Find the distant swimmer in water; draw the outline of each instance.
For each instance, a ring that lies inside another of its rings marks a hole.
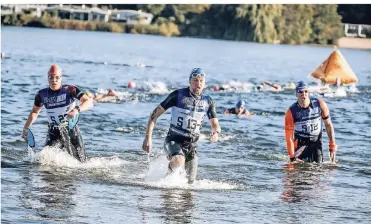
[[[297,85],[293,82],[290,82],[282,87],[285,89],[290,89],[295,90],[296,86]]]
[[[294,89],[296,88],[296,86],[295,82],[290,82],[288,85],[289,88]]]
[[[315,162],[319,163],[323,162],[322,137],[322,120],[324,121],[326,130],[329,140],[330,161],[335,164],[335,153],[337,149],[337,145],[335,143],[335,135],[333,125],[331,121],[329,110],[326,103],[322,99],[309,96],[308,86],[305,82],[301,81],[296,84],[296,90],[297,102],[291,105],[289,109],[286,111],[285,120],[285,136],[287,149],[291,162],[298,161]]]
[[[345,96],[347,95],[345,86],[343,84],[341,80],[341,78],[336,78],[335,83],[336,84],[330,84],[322,82],[320,83],[324,86],[320,87],[320,91],[319,94],[324,97],[327,96]]]
[[[257,92],[258,91],[262,91],[264,89],[264,85],[262,82],[260,85],[259,83],[256,87]]]
[[[223,85],[218,86],[220,85],[215,85],[213,88],[214,91],[232,91],[237,89],[234,87],[232,87],[227,84],[221,84]]]
[[[236,104],[235,108],[231,108],[226,110],[225,113],[226,114],[234,114],[238,116],[243,115],[244,115],[248,116],[256,114],[254,112],[250,112],[246,109],[244,108],[246,103],[244,102],[246,101],[240,100],[236,103]]]
[[[282,88],[280,85],[271,83],[272,82],[264,81],[263,84],[271,87],[275,89],[276,90],[281,90]]]
[[[116,90],[110,89],[109,89],[106,94],[102,94],[94,95],[90,92],[87,90],[85,91],[87,92],[85,92],[87,96],[91,98],[96,102],[101,101],[101,100],[106,98],[109,97],[116,97],[116,100],[119,100],[119,98],[115,91]]]
[[[28,129],[37,118],[43,106],[46,107],[49,126],[46,144],[48,146],[59,146],[82,163],[86,160],[85,147],[80,131],[77,125],[71,130],[68,130],[67,123],[67,119],[74,117],[78,113],[88,110],[93,107],[93,100],[86,95],[78,88],[72,85],[62,85],[62,69],[57,65],[53,64],[48,72],[48,77],[49,87],[39,90],[35,96],[34,105],[23,128],[22,137],[27,140]],[[76,105],[75,100],[79,100],[82,104]]]
[[[282,89],[282,87],[280,85],[271,83],[272,82],[264,81],[263,83],[259,84],[255,87],[257,91],[259,91],[268,90],[264,87],[268,86],[274,88],[270,90],[278,91]]]
[[[207,115],[212,129],[210,137],[210,142],[216,142],[221,131],[215,109],[215,105],[213,99],[209,96],[204,94],[203,91],[205,85],[206,73],[200,68],[194,68],[189,75],[189,87],[176,90],[169,94],[166,99],[157,106],[150,116],[146,130],[146,135],[142,147],[143,151],[150,152],[152,145],[152,132],[158,117],[162,115],[167,109],[172,108],[170,126],[164,145],[165,150],[170,161],[168,167],[170,173],[180,167],[184,167],[187,173],[188,183],[192,183],[196,180],[198,162],[197,153],[197,142],[199,139],[204,116]]]

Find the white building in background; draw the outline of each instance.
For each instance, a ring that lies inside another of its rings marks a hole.
[[[15,13],[16,14],[22,13],[26,14],[30,14],[34,16],[41,17],[42,13],[47,7],[47,5],[41,4],[2,4],[1,7],[1,15],[7,15]]]
[[[107,10],[107,11],[101,9],[97,7],[94,7],[89,9],[90,13],[90,20],[98,20],[107,22],[109,21],[109,17],[111,14],[111,10]]]
[[[153,18],[153,14],[140,11],[132,10],[113,10],[111,15],[112,17],[112,21],[121,22],[123,22],[129,24],[150,24]]]
[[[361,32],[365,29],[366,29],[370,30],[371,26],[370,25],[356,24],[344,24],[344,33],[346,37],[358,37],[365,38],[367,37],[365,33],[363,32]]]
[[[16,14],[21,13],[31,14],[35,16],[40,17],[45,13],[63,19],[90,21],[94,20],[107,22],[111,20],[117,22],[123,22],[129,24],[150,24],[153,18],[153,14],[140,11],[132,10],[103,10],[97,7],[88,8],[84,5],[79,6],[75,7],[71,7],[61,4],[50,4],[49,7],[46,5],[29,4],[25,5],[17,4],[11,4],[7,5],[3,4],[1,7],[1,14],[6,15],[16,13]]]
[[[109,21],[109,17],[111,14],[111,10],[106,11],[96,7],[90,8],[86,8],[84,4],[79,8],[75,8],[63,7],[63,5],[58,5],[60,6],[52,6],[45,9],[45,12],[51,15],[56,16],[61,19],[81,20],[88,21],[92,21],[94,20],[107,22]]]

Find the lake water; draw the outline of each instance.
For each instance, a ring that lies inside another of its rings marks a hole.
[[[321,165],[309,164],[290,166],[285,146],[283,127],[285,110],[297,100],[293,90],[275,91],[255,91],[254,85],[267,80],[280,84],[285,84],[291,81],[306,80],[315,88],[316,83],[308,76],[334,49],[326,47],[274,45],[189,38],[169,38],[157,36],[13,27],[2,27],[1,38],[1,50],[9,57],[1,61],[1,217],[2,223],[327,223],[371,223],[371,105],[371,51],[347,49],[340,50],[359,79],[356,88],[339,95],[334,94],[324,99],[329,106],[339,148],[337,155],[338,162],[335,166],[328,163],[328,137],[324,132],[325,163]],[[170,112],[165,113],[158,121],[153,136],[153,149],[149,162],[141,147],[149,114],[172,90],[188,86],[188,74],[195,67],[202,67],[208,75],[206,93],[211,95],[215,102],[222,132],[218,143],[210,143],[207,139],[211,127],[205,119],[199,146],[199,170],[196,183],[189,186],[182,176],[166,176],[167,162],[162,146],[169,126]],[[78,85],[81,89],[96,92],[103,92],[112,87],[119,93],[119,101],[111,99],[95,104],[92,110],[81,113],[79,126],[85,141],[89,161],[83,165],[57,149],[43,147],[47,128],[46,112],[44,108],[32,128],[36,141],[36,154],[30,157],[27,151],[27,145],[20,136],[23,126],[32,107],[35,93],[42,88],[47,87],[47,71],[52,63],[58,63],[63,69],[63,83]],[[247,108],[257,114],[247,118],[223,115],[225,110],[234,106],[236,101],[241,98],[247,100]],[[217,84],[233,87],[228,91],[213,92],[212,87]],[[137,89],[127,89],[127,83],[133,79],[137,85]]]

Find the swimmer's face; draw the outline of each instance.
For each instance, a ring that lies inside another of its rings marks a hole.
[[[239,113],[243,111],[244,110],[244,106],[239,106],[241,107],[236,107],[236,112]]]
[[[303,88],[305,89],[301,89],[300,91],[297,91],[296,95],[298,99],[298,102],[303,105],[308,99],[309,101],[309,90],[307,88]]]
[[[201,95],[202,92],[205,85],[205,78],[200,76],[198,76],[196,77],[191,79],[190,84],[190,88],[192,92],[193,93],[197,95]]]

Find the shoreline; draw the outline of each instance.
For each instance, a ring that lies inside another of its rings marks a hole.
[[[118,23],[114,23],[90,22],[75,20],[59,20],[57,21],[67,25],[61,27],[55,26],[48,27],[41,24],[40,25],[41,21],[36,21],[32,20],[32,22],[28,24],[24,25],[6,25],[2,24],[3,27],[24,27],[41,28],[48,29],[71,30],[85,31],[98,32],[108,32],[115,33],[134,34],[151,35],[169,37],[197,38],[199,39],[218,40],[253,43],[262,44],[277,45],[300,46],[306,46],[321,47],[332,48],[336,46],[337,48],[352,49],[367,50],[371,50],[371,38],[364,38],[342,37],[336,40],[334,44],[318,44],[314,43],[294,44],[270,43],[262,43],[250,41],[244,41],[224,39],[202,37],[196,36],[183,36],[176,32],[175,31],[175,36],[173,32],[167,33],[167,31],[160,32],[161,27],[155,24],[145,25],[140,24],[134,25],[130,25]]]
[[[343,48],[358,49],[367,50],[371,50],[371,38],[360,38],[346,37],[342,37],[338,39],[337,38],[336,44],[339,48]]]

